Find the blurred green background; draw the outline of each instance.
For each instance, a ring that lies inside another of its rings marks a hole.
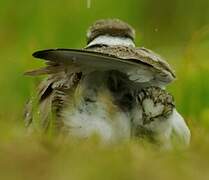
[[[44,161],[45,153],[37,154],[36,150],[31,149],[23,142],[17,145],[13,145],[24,132],[21,127],[22,123],[22,113],[25,102],[34,90],[40,78],[23,77],[23,73],[27,70],[42,66],[43,62],[33,59],[31,55],[34,51],[42,49],[59,47],[68,48],[80,48],[85,46],[86,40],[86,31],[88,26],[92,24],[95,20],[103,18],[119,18],[131,24],[136,30],[136,42],[137,46],[143,46],[151,49],[162,55],[171,65],[175,69],[178,79],[167,88],[174,96],[176,100],[177,109],[182,113],[192,130],[193,136],[193,145],[189,153],[184,156],[190,160],[179,160],[179,156],[172,156],[168,155],[167,159],[160,160],[163,167],[169,169],[171,175],[163,174],[161,180],[165,177],[176,178],[176,173],[171,173],[172,168],[186,177],[195,178],[195,175],[202,175],[200,179],[208,176],[204,176],[204,169],[202,166],[208,166],[209,156],[206,152],[209,152],[209,147],[206,146],[209,140],[209,31],[209,0],[175,0],[171,1],[165,0],[90,0],[61,0],[57,1],[51,0],[36,0],[32,1],[24,0],[0,0],[0,55],[1,59],[0,72],[0,139],[2,143],[0,150],[5,148],[5,156],[7,156],[11,149],[21,148],[17,160],[21,162],[22,151],[32,151],[32,157],[23,161],[23,168],[37,157]],[[115,178],[126,179],[126,176],[120,175],[120,171],[128,170],[121,168],[113,170],[113,166],[106,166],[107,163],[123,164],[122,157],[117,157],[113,160],[108,161],[102,158],[101,162],[105,164],[99,168],[99,156],[102,155],[113,157],[109,154],[116,154],[115,150],[110,151],[95,155],[98,161],[93,162],[92,168],[98,167],[98,176],[88,176],[97,179],[102,179],[102,168],[107,171],[112,169]],[[130,158],[129,151],[135,151],[135,144],[133,145],[128,145],[122,148],[121,156],[125,155],[126,159]],[[141,160],[143,163],[139,166],[142,167],[144,162],[147,169],[150,165],[152,160],[149,156],[149,162],[145,162],[147,153],[143,152],[145,157],[132,162],[137,164]],[[148,177],[153,177],[142,168],[140,172]],[[193,156],[195,156],[198,163],[191,166]],[[138,171],[128,172],[137,178]],[[181,163],[186,166],[190,164],[188,168],[182,170]],[[84,146],[79,155],[83,153],[88,146]],[[88,174],[92,169],[91,168],[82,172]],[[86,166],[82,165],[83,170],[89,165],[86,160]],[[88,149],[90,159],[94,157]],[[133,164],[129,168],[137,168]],[[74,156],[75,152],[67,155]],[[98,153],[98,149],[94,150],[92,151]],[[52,164],[58,162],[55,159]],[[155,170],[152,169],[155,178]],[[7,147],[8,142],[12,143]],[[91,6],[88,8],[89,1]],[[48,157],[53,155],[47,154]],[[5,159],[5,162],[10,160]],[[78,176],[78,179],[83,177]]]

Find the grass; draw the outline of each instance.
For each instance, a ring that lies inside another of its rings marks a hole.
[[[203,0],[195,4],[195,0],[178,1],[173,2],[172,7],[168,1],[162,0],[157,5],[164,4],[156,9],[156,1],[141,1],[133,0],[128,3],[120,0],[120,8],[118,8],[119,1],[91,1],[91,8],[87,8],[87,2],[79,0],[63,1],[56,2],[51,0],[38,1],[23,1],[19,2],[11,1],[0,1],[0,19],[1,23],[0,34],[1,41],[0,46],[1,61],[0,72],[0,143],[0,179],[4,180],[11,179],[19,180],[26,179],[64,179],[80,180],[109,179],[182,179],[209,179],[209,89],[208,79],[209,75],[209,56],[208,52],[209,44],[209,22],[206,22],[208,2]],[[177,108],[185,118],[192,132],[192,139],[190,147],[184,150],[175,149],[167,152],[158,149],[148,144],[134,140],[127,143],[110,146],[101,146],[96,139],[83,142],[52,137],[46,137],[38,135],[27,136],[23,125],[22,112],[25,102],[30,95],[34,93],[36,86],[42,77],[38,78],[27,78],[22,75],[26,70],[42,66],[43,62],[35,61],[31,56],[32,52],[38,49],[57,47],[81,47],[85,46],[84,38],[86,29],[94,20],[107,17],[118,17],[130,22],[136,29],[137,37],[136,44],[150,48],[165,56],[176,71],[177,80],[168,87],[168,91],[174,95]]]
[[[209,151],[208,143],[209,143],[208,133],[202,129],[197,127],[193,128],[193,138],[191,146],[185,150],[162,151],[143,142],[132,141],[124,144],[109,146],[101,146],[95,138],[88,141],[82,142],[57,138],[51,140],[45,137],[40,137],[36,136],[23,138],[19,131],[17,133],[17,127],[14,127],[15,132],[9,132],[14,133],[12,137],[4,140],[0,147],[0,168],[1,170],[0,175],[1,179],[15,179],[19,180],[26,179],[77,179],[75,180],[98,179],[161,179],[159,180],[168,179],[208,179],[209,175],[208,169],[209,163],[208,151]],[[20,137],[16,137],[18,133]]]

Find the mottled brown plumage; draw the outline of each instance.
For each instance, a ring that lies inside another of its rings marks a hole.
[[[132,111],[132,136],[135,137],[143,138],[147,138],[151,141],[163,146],[167,147],[171,147],[171,142],[173,130],[173,120],[172,115],[174,110],[176,111],[175,109],[174,100],[171,94],[170,94],[164,90],[158,87],[148,87],[142,89],[136,93],[136,103]]]
[[[142,114],[143,124],[148,124],[155,120],[155,118],[157,118],[160,116],[165,118],[163,119],[167,119],[167,117],[172,113],[173,109],[175,106],[173,96],[169,94],[169,93],[162,89],[157,87],[149,87],[143,89],[138,93],[137,98],[138,102],[142,108],[143,113]],[[154,106],[157,106],[158,104],[163,105],[163,107],[162,111],[157,114],[158,115],[147,117],[150,114],[146,114],[145,110],[143,107],[143,101],[147,99],[153,100],[152,101]]]
[[[158,55],[152,51],[145,48],[139,48],[120,46],[102,46],[100,47],[92,47],[86,50],[90,52],[95,52],[121,59],[128,60],[127,63],[133,64],[144,64],[151,71],[155,72],[156,76],[156,80],[160,76],[162,76],[161,79],[166,79],[167,76],[167,81],[170,82],[175,79],[175,74],[169,64]]]

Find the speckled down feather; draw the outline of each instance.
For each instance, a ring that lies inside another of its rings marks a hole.
[[[30,127],[34,125],[34,113],[38,113],[38,117],[40,121],[39,128],[45,131],[48,129],[52,120],[52,113],[54,114],[55,118],[54,124],[53,124],[56,129],[61,127],[63,125],[60,119],[62,115],[60,113],[65,106],[69,99],[69,92],[74,91],[82,75],[78,73],[71,73],[69,74],[64,71],[65,67],[63,65],[51,62],[46,65],[46,67],[24,73],[31,76],[43,75],[47,74],[50,75],[39,84],[37,91],[37,99],[33,98],[27,103],[24,114],[26,127]],[[32,112],[34,107],[37,107],[36,112]]]

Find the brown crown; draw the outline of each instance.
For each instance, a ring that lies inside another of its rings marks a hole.
[[[89,43],[97,37],[101,35],[108,35],[115,36],[128,37],[134,40],[135,36],[135,30],[128,24],[118,19],[103,19],[105,20],[100,20],[96,21],[92,26],[91,25],[87,32],[87,43]]]

